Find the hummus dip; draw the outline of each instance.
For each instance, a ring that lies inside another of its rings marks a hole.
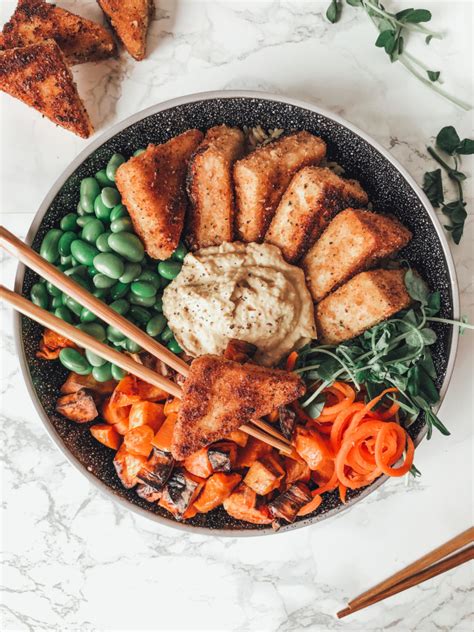
[[[163,295],[163,312],[176,339],[186,353],[194,357],[206,354],[223,354],[229,340],[233,338],[254,344],[258,350],[255,357],[256,361],[267,366],[275,365],[293,350],[303,346],[316,336],[312,299],[306,286],[302,270],[285,262],[279,249],[274,245],[252,243],[246,244],[235,242],[205,248],[187,255],[180,273],[165,289]]]

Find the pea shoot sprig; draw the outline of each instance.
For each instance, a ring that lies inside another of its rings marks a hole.
[[[474,140],[465,138],[461,140],[453,125],[442,128],[436,138],[436,148],[451,157],[452,164],[447,163],[448,157],[441,157],[437,151],[431,146],[427,148],[428,153],[438,162],[449,177],[454,183],[457,191],[457,199],[451,202],[445,203],[442,176],[442,172],[440,168],[424,174],[423,189],[432,204],[435,208],[441,207],[442,212],[450,219],[450,224],[444,226],[451,234],[454,242],[458,245],[463,234],[465,220],[467,216],[466,207],[463,194],[463,183],[466,179],[466,174],[459,170],[461,160],[460,156],[474,153]]]
[[[428,45],[432,39],[443,39],[443,34],[427,28],[424,24],[432,19],[432,13],[425,9],[408,8],[395,13],[388,12],[379,0],[346,0],[347,5],[364,10],[379,33],[374,46],[385,50],[391,62],[399,62],[417,79],[432,90],[456,105],[466,110],[471,110],[471,105],[451,94],[441,87],[440,71],[430,69],[420,60],[405,50],[405,40],[408,33],[417,33],[425,36],[425,43]],[[343,4],[342,0],[331,0],[326,15],[329,22],[336,23],[340,18],[342,11]]]

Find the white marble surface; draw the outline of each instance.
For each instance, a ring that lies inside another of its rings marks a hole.
[[[418,448],[416,462],[423,475],[418,481],[393,480],[349,512],[314,527],[272,537],[241,540],[199,537],[167,529],[127,512],[99,494],[50,442],[29,400],[17,361],[9,312],[2,310],[1,368],[2,536],[2,630],[200,630],[290,632],[302,630],[451,630],[472,630],[472,570],[467,565],[339,623],[333,615],[345,601],[472,524],[472,336],[463,336],[451,386],[440,413],[453,434],[447,439],[438,435]],[[331,27],[322,17],[327,1],[161,1],[151,29],[148,59],[138,65],[123,53],[119,60],[77,68],[74,72],[98,133],[130,114],[165,99],[203,90],[231,88],[266,90],[308,100],[333,110],[367,131],[394,154],[419,182],[424,171],[435,167],[424,151],[426,143],[443,125],[454,124],[463,135],[472,134],[472,118],[426,90],[373,46],[374,32],[364,16],[347,6],[341,23]],[[1,95],[1,222],[23,237],[40,202],[62,170],[87,143],[54,126],[14,100]],[[446,40],[421,50],[433,68],[442,70],[448,86],[466,99],[472,99],[472,2],[421,2],[434,11],[434,26],[446,31]],[[473,322],[472,181],[467,193],[471,213],[462,245],[452,247],[459,277],[463,311]],[[92,17],[101,16],[95,2],[90,0],[58,3]],[[16,263],[3,257],[1,267],[4,283],[11,286]],[[8,18],[14,3],[2,0],[0,18]],[[387,6],[406,7],[408,3],[387,0]],[[472,162],[465,160],[465,169],[472,173]]]

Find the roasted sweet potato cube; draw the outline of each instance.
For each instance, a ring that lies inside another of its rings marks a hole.
[[[272,455],[267,455],[254,462],[246,474],[244,481],[247,486],[260,495],[266,495],[278,487],[285,473],[277,459]]]
[[[329,458],[323,458],[318,465],[318,467],[313,471],[312,475],[312,479],[321,486],[327,483],[333,476],[335,467],[333,459]]]
[[[271,453],[272,447],[261,441],[250,436],[244,448],[240,449],[238,454],[237,463],[237,468],[246,467],[250,467],[256,460],[265,455]]]
[[[171,452],[171,446],[174,428],[176,421],[177,417],[177,413],[171,413],[165,420],[158,431],[155,435],[152,441],[153,446],[159,449],[167,452]]]
[[[67,418],[78,423],[84,423],[92,421],[99,415],[92,395],[85,390],[81,389],[76,392],[66,395],[61,396],[56,403],[56,411]]]
[[[311,470],[316,470],[323,459],[333,457],[330,449],[324,438],[321,436],[317,430],[299,426],[297,426],[296,430],[295,447],[296,451],[307,463]]]
[[[126,375],[117,385],[112,396],[112,403],[118,407],[123,406],[131,405],[144,400],[154,402],[167,400],[168,394],[160,388],[149,384],[132,375]]]
[[[241,430],[236,430],[232,432],[225,438],[227,439],[234,442],[235,443],[240,447],[245,447],[247,443],[249,438],[248,434]]]
[[[131,406],[129,418],[129,428],[131,429],[143,425],[147,425],[151,427],[155,433],[158,431],[165,419],[164,408],[163,404],[159,404],[147,401],[142,401],[136,403]]]
[[[85,389],[101,397],[111,394],[116,386],[116,382],[113,379],[106,382],[97,382],[91,374],[85,375],[81,375],[71,372],[62,386],[60,390],[62,394],[70,394],[76,392],[81,389]]]
[[[110,397],[103,404],[101,413],[103,418],[107,423],[112,424],[119,434],[124,435],[129,429],[129,415],[131,407],[130,406],[118,407],[111,403]]]
[[[152,449],[151,441],[153,440],[154,436],[153,430],[150,426],[142,425],[129,430],[125,435],[124,440],[124,444],[129,452],[136,455],[141,455],[148,458]]]
[[[284,464],[284,468],[286,472],[285,485],[288,486],[295,482],[300,480],[304,482],[309,482],[311,475],[311,471],[309,467],[303,459],[297,460],[285,456]]]
[[[123,485],[128,489],[133,488],[138,482],[137,476],[139,472],[146,463],[146,457],[132,454],[128,452],[124,443],[121,447],[116,453],[114,459],[114,466],[119,477]]]
[[[213,471],[208,454],[208,448],[206,447],[193,453],[182,462],[186,470],[191,473],[202,478],[207,478],[212,475]]]
[[[218,507],[232,492],[241,480],[241,476],[236,473],[232,473],[228,474],[220,472],[213,475],[207,480],[199,497],[194,503],[194,507],[201,513],[206,513]]]
[[[108,424],[98,424],[90,427],[90,431],[94,438],[105,446],[115,450],[119,448],[122,442],[122,437],[112,425]]]
[[[265,506],[257,507],[257,496],[255,492],[242,482],[233,492],[230,496],[225,499],[223,503],[224,508],[229,515],[238,520],[242,520],[254,524],[270,524],[272,520]]]

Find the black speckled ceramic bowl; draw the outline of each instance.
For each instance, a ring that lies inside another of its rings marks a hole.
[[[309,104],[267,94],[243,92],[221,92],[199,94],[166,102],[143,111],[115,126],[86,148],[67,169],[52,188],[37,213],[26,240],[37,250],[44,235],[65,214],[76,208],[80,180],[104,167],[113,151],[127,155],[150,142],[161,143],[190,128],[205,129],[223,123],[240,127],[261,125],[265,128],[282,128],[286,130],[307,130],[322,137],[328,143],[328,159],[336,161],[345,168],[347,176],[360,180],[376,210],[395,214],[413,233],[414,238],[403,254],[421,273],[431,287],[441,290],[443,317],[458,317],[458,291],[453,261],[440,225],[426,197],[406,171],[381,147],[362,132],[340,118]],[[139,498],[134,491],[124,489],[115,473],[112,452],[91,437],[87,425],[79,425],[62,418],[54,410],[59,388],[66,376],[66,371],[56,362],[39,361],[35,357],[42,329],[28,319],[18,316],[16,323],[16,337],[23,373],[33,400],[50,436],[71,462],[99,488],[124,506],[162,524],[206,534],[241,536],[271,534],[273,529],[235,521],[222,509],[195,518],[185,523],[178,523],[164,510]],[[444,397],[452,370],[457,346],[457,332],[446,326],[440,326],[436,328],[439,337],[434,349],[434,357],[438,375],[437,385]],[[383,476],[363,491],[349,493],[347,506],[341,505],[337,493],[327,494],[316,514],[284,527],[281,531],[305,526],[329,517],[359,501],[385,481]],[[20,264],[17,275],[15,290],[27,296],[36,276]],[[426,430],[422,417],[409,431],[417,444],[424,435]]]

